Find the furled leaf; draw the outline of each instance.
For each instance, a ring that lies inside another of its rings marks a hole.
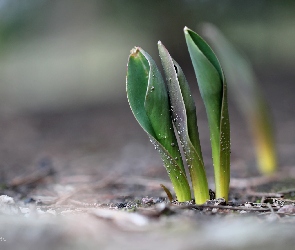
[[[138,122],[148,135],[151,141],[159,152],[163,161],[169,176],[175,189],[176,195],[179,201],[187,201],[191,199],[190,188],[186,176],[180,152],[178,146],[171,119],[171,114],[167,91],[161,75],[153,59],[142,49],[136,46],[131,52],[128,63],[127,76],[127,95],[130,106],[133,113]]]
[[[227,88],[224,75],[218,60],[211,48],[208,45],[200,36],[185,26],[184,31],[189,52],[194,68],[198,82],[200,92],[204,102],[207,114],[210,131],[210,136],[214,169],[215,173],[216,197],[221,198],[228,199],[229,184],[230,178],[230,135],[229,120],[227,98]]]
[[[216,27],[211,24],[205,24],[203,28],[205,36],[210,40],[219,55],[226,74],[229,87],[233,94],[233,96],[244,114],[252,133],[256,148],[256,152],[259,169],[264,174],[271,174],[276,170],[277,166],[276,152],[274,140],[273,129],[265,100],[257,83],[258,82],[255,76],[255,74],[250,64],[234,47],[222,34]]]
[[[169,96],[174,124],[181,142],[191,178],[194,192],[196,204],[204,204],[209,198],[209,193],[208,186],[202,155],[197,126],[196,108],[187,82],[181,68],[171,57],[169,53],[162,43],[158,41],[158,47],[167,82]]]

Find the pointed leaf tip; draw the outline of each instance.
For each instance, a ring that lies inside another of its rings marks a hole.
[[[130,50],[130,56],[137,54],[140,48],[136,46]]]

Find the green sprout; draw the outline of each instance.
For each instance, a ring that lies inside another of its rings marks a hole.
[[[201,149],[197,124],[196,107],[183,71],[160,41],[158,47],[160,56],[166,79],[165,83],[153,59],[142,49],[138,47],[133,48],[128,60],[127,79],[127,95],[130,107],[135,117],[150,139],[160,154],[174,188],[178,201],[183,202],[191,199],[191,193],[189,184],[179,148],[177,138],[179,139],[182,150],[190,176],[196,204],[204,204],[209,198],[209,189]],[[220,65],[214,53],[202,38],[194,32],[185,27],[184,32],[190,54],[196,74],[200,91],[205,105],[209,124],[214,169],[215,175],[216,197],[228,200],[230,173],[230,143],[229,120],[227,104],[227,91],[225,79]]]
[[[201,204],[209,199],[209,191],[202,155],[197,125],[196,108],[187,82],[183,72],[179,65],[172,59],[169,53],[162,43],[158,41],[158,47],[160,56],[166,77],[169,96],[170,100],[172,117],[184,154],[190,175],[195,196],[195,202]]]
[[[230,179],[230,130],[228,109],[227,96],[227,86],[223,72],[218,60],[214,53],[207,43],[197,34],[185,26],[184,31],[186,40],[190,55],[197,78],[201,95],[204,102],[207,114],[210,132],[210,136],[215,179],[216,197],[228,200],[228,196]]]
[[[143,49],[136,47],[131,52],[128,63],[127,80],[127,93],[130,106],[133,113],[138,122],[148,135],[151,141],[160,154],[174,188],[177,197],[179,201],[187,201],[191,199],[190,188],[186,176],[185,170],[175,134],[173,128],[170,111],[170,106],[166,87],[163,79],[154,61]]]
[[[256,149],[256,156],[258,165],[260,172],[266,175],[271,174],[277,169],[277,155],[275,146],[273,128],[265,99],[263,97],[261,89],[259,88],[255,74],[250,64],[230,43],[214,25],[210,24],[204,24],[203,28],[205,36],[210,40],[219,55],[225,71],[226,72],[229,88],[234,93],[233,95],[245,118],[250,128]]]

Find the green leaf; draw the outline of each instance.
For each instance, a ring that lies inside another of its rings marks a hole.
[[[262,91],[259,87],[255,74],[250,64],[234,47],[223,35],[216,27],[211,24],[206,24],[203,28],[205,35],[211,42],[219,55],[225,72],[227,76],[227,81],[235,99],[243,113],[252,133],[256,148],[256,155],[260,171],[264,174],[271,174],[277,169],[277,161],[273,130],[269,113],[265,99],[263,98]]]
[[[189,52],[194,68],[198,82],[200,92],[204,102],[207,114],[210,131],[210,136],[214,169],[215,174],[216,196],[218,198],[223,198],[228,201],[229,184],[230,178],[230,133],[228,109],[227,98],[227,88],[224,75],[218,60],[211,48],[208,45],[200,36],[185,26],[184,31]]]
[[[162,43],[158,41],[158,47],[162,63],[166,77],[173,119],[184,153],[189,170],[192,182],[196,204],[204,204],[209,198],[209,193],[207,180],[203,162],[197,125],[196,108],[188,84],[181,68],[171,57],[169,53]]]
[[[127,95],[130,107],[135,117],[141,126],[148,135],[151,141],[160,154],[172,183],[179,201],[187,201],[191,199],[190,188],[186,176],[180,152],[178,146],[176,137],[174,133],[167,91],[161,75],[153,59],[142,49],[136,46],[131,52],[128,63],[127,76]]]

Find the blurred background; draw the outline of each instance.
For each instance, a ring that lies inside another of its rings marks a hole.
[[[133,46],[140,46],[148,52],[160,66],[156,41],[161,40],[182,67],[195,93],[203,149],[209,162],[211,157],[205,111],[197,91],[197,85],[185,43],[183,32],[184,25],[199,32],[199,25],[206,21],[215,24],[234,45],[244,52],[252,63],[270,107],[274,120],[279,151],[280,165],[294,165],[295,135],[294,83],[295,75],[295,2],[291,0],[194,0],[163,0],[159,1],[117,0],[0,0],[0,133],[2,140],[0,151],[2,170],[14,167],[19,173],[44,156],[51,156],[63,171],[96,173],[102,167],[135,170],[140,170],[151,176],[158,174],[151,171],[153,165],[164,175],[165,171],[157,154],[132,115],[127,103],[125,87],[126,68],[129,52]],[[233,168],[239,168],[246,175],[255,162],[252,145],[243,118],[230,99]]]
[[[0,90],[1,109],[10,108],[33,110],[67,108],[83,105],[116,102],[120,99],[125,97],[124,87],[127,59],[131,48],[136,45],[144,48],[157,60],[157,50],[156,41],[161,40],[182,65],[190,65],[183,35],[183,27],[187,26],[198,31],[198,25],[203,22],[210,22],[218,26],[233,43],[247,54],[257,70],[267,70],[269,74],[274,74],[270,67],[275,68],[278,72],[288,70],[292,71],[295,55],[294,43],[295,37],[294,25],[295,17],[294,13],[295,5],[294,1],[277,1],[271,0],[249,1],[215,0],[149,1],[92,0],[88,1],[66,0],[53,1],[45,0],[0,0],[0,32],[1,44]]]

